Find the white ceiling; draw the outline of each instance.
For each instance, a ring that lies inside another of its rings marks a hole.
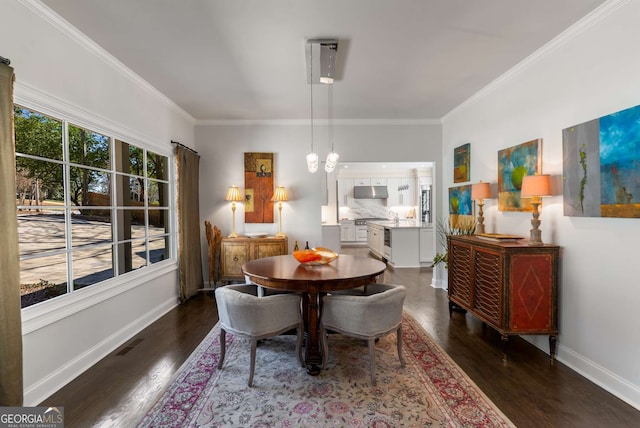
[[[334,115],[335,119],[408,119],[419,120],[438,119],[541,47],[601,4],[602,0],[321,0],[41,0],[47,5],[198,120],[275,120],[308,119],[310,107],[305,62],[305,41],[310,38],[337,38],[339,42],[337,66],[341,75],[334,87]],[[326,117],[326,89],[314,84],[315,117]]]

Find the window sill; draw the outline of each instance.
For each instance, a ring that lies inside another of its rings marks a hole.
[[[137,270],[103,282],[48,301],[28,307],[22,310],[22,335],[28,334],[93,306],[151,281],[161,276],[174,271],[178,268],[176,260],[170,259],[145,268]]]

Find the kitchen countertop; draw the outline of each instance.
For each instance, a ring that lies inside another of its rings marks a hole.
[[[433,223],[422,223],[418,221],[410,220],[400,220],[398,224],[391,220],[389,221],[369,221],[368,223],[379,225],[391,229],[412,229],[433,228]]]

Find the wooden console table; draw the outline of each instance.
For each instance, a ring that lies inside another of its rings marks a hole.
[[[284,255],[288,254],[288,237],[276,237],[254,238],[242,237],[232,238],[226,237],[222,239],[221,250],[221,278],[223,283],[231,281],[244,281],[244,274],[242,271],[242,265],[247,262],[256,259],[279,255]]]
[[[458,306],[472,313],[501,334],[504,341],[511,335],[549,334],[550,355],[552,363],[555,355],[558,330],[557,323],[559,247],[554,245],[528,245],[528,241],[495,242],[472,236],[448,236],[448,292],[450,317],[453,306]]]

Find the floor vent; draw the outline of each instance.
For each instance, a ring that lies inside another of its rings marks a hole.
[[[142,337],[134,340],[121,350],[116,355],[120,356],[125,355],[129,352],[136,346],[143,341]]]

